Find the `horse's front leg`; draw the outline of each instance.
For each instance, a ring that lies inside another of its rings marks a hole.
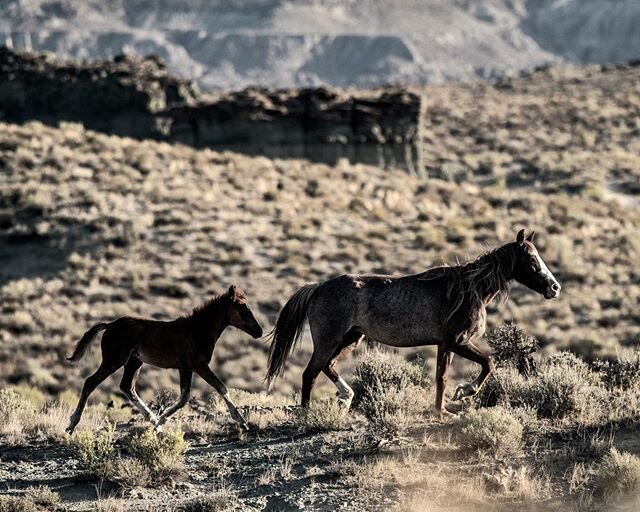
[[[240,426],[246,430],[249,430],[247,422],[234,405],[230,397],[226,386],[211,370],[207,364],[203,363],[192,369],[208,383],[217,390],[225,402],[231,416]]]
[[[436,376],[436,401],[435,406],[436,412],[442,415],[449,414],[449,413],[444,406],[444,394],[448,378],[449,368],[453,357],[453,353],[442,345],[438,345]]]
[[[472,382],[459,385],[454,395],[453,400],[457,400],[476,395],[486,380],[495,369],[495,366],[490,356],[476,346],[472,342],[468,342],[462,345],[453,346],[453,352],[458,355],[481,365],[482,369],[478,377]]]

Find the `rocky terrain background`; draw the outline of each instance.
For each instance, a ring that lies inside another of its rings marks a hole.
[[[3,0],[0,4],[0,40],[15,47],[54,52],[64,56],[83,59],[108,58],[124,51],[145,55],[156,54],[168,63],[171,72],[196,80],[205,88],[235,88],[250,85],[278,87],[327,85],[368,87],[392,84],[421,84],[500,75],[507,71],[525,69],[545,63],[610,63],[639,58],[640,36],[635,28],[640,23],[640,5],[634,0],[457,0],[445,2],[437,0],[340,0],[262,0],[206,1],[196,0],[135,2],[131,0],[94,1],[64,0]]]

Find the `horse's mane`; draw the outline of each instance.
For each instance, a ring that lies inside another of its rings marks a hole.
[[[451,304],[446,319],[450,320],[465,302],[472,310],[485,305],[486,293],[489,289],[503,302],[507,300],[509,291],[508,283],[515,263],[516,255],[511,243],[482,254],[473,261],[453,266],[441,266],[429,269],[417,276],[419,280],[429,280],[444,279],[446,283],[446,295]]]
[[[210,322],[211,315],[214,314],[218,310],[222,311],[224,307],[224,301],[229,297],[225,294],[220,294],[195,307],[190,314],[186,315],[180,318],[187,320],[193,320],[197,322],[203,320]]]

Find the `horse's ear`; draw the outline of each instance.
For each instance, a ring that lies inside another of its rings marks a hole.
[[[525,238],[525,231],[526,230],[522,229],[518,232],[516,239],[516,241],[519,245],[523,245]]]
[[[231,285],[229,288],[227,293],[229,297],[234,298],[235,298],[237,291],[237,290],[235,285]]]
[[[534,237],[535,235],[535,231],[532,231],[526,238],[527,241],[532,242],[533,242]]]

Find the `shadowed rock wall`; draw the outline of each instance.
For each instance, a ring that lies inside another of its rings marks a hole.
[[[401,168],[417,174],[422,172],[419,131],[422,103],[419,95],[400,89],[351,93],[323,88],[277,91],[258,89],[248,89],[209,99],[201,96],[192,82],[170,76],[160,59],[120,56],[108,61],[77,64],[59,60],[47,55],[0,48],[0,119],[15,122],[35,120],[54,125],[62,121],[79,122],[90,129],[137,138],[151,138],[249,154],[283,158],[304,158],[334,165],[340,158],[387,168]]]

